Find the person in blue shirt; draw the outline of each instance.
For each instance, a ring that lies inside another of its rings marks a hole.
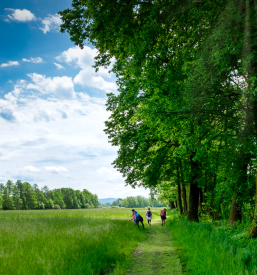
[[[148,222],[148,225],[151,226],[152,214],[151,210],[150,212],[150,207],[148,207],[148,209],[146,213],[146,216],[145,217]]]
[[[144,229],[143,218],[139,215],[141,214],[138,214],[133,208],[132,211],[132,218],[128,220],[130,221],[134,219],[134,222],[136,226],[138,226],[139,229],[139,221],[142,225],[143,229]]]

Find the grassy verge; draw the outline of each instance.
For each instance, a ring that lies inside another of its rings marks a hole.
[[[232,228],[227,226],[225,223],[213,224],[209,222],[187,222],[185,218],[180,217],[173,212],[172,216],[167,222],[166,226],[171,230],[173,238],[178,242],[178,251],[186,268],[187,274],[198,275],[244,275],[257,274],[257,240],[249,238],[246,230],[249,229],[249,225],[244,224],[238,225]]]
[[[0,274],[34,274],[56,274],[102,274],[107,273],[114,267],[125,261],[126,257],[132,252],[139,241],[143,241],[146,237],[145,232],[135,227],[132,222],[127,222],[131,212],[129,209],[104,209],[84,210],[79,210],[17,211],[0,211]]]

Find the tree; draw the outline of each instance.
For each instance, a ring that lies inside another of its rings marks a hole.
[[[3,208],[3,198],[1,192],[0,193],[0,210],[4,209]]]
[[[12,195],[14,203],[14,206],[16,210],[21,210],[22,208],[23,201],[22,200],[20,197],[20,193],[16,185],[15,184],[12,188]]]
[[[32,187],[28,182],[24,182],[23,185],[23,195],[25,199],[24,201],[26,202],[26,209],[36,209],[38,205],[36,193]]]
[[[113,145],[119,146],[118,156],[114,162],[115,166],[122,172],[126,179],[126,183],[135,186],[142,185],[154,188],[163,181],[168,181],[173,176],[178,159],[183,160],[185,168],[185,181],[190,187],[188,210],[188,219],[198,221],[199,197],[205,184],[205,173],[212,176],[212,196],[223,178],[217,176],[221,173],[224,162],[224,152],[235,147],[231,156],[225,159],[230,167],[229,174],[233,179],[232,188],[240,209],[240,189],[247,180],[247,168],[252,158],[256,158],[257,117],[256,76],[256,50],[257,30],[255,22],[255,10],[254,1],[227,1],[219,0],[214,2],[180,1],[103,1],[93,0],[83,1],[75,0],[71,8],[59,13],[64,21],[60,31],[69,31],[72,41],[81,47],[87,39],[99,50],[95,68],[109,65],[112,57],[116,60],[112,70],[116,75],[119,91],[119,95],[109,94],[107,109],[112,113],[107,125],[106,131]]]
[[[15,210],[14,202],[12,197],[9,195],[7,187],[5,187],[3,194],[3,205],[2,203],[3,210]]]

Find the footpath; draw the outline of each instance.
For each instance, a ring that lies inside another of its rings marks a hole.
[[[161,226],[161,219],[154,218],[152,222],[152,226],[144,225],[148,230],[148,235],[147,239],[139,244],[133,254],[131,263],[130,267],[127,271],[127,275],[135,274],[146,275],[160,275],[158,274],[167,275],[171,275],[184,274],[179,258],[174,247],[175,243],[172,239],[170,232],[164,227],[166,226]]]

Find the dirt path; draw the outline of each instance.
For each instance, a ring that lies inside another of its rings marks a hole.
[[[149,230],[148,237],[146,241],[140,243],[134,252],[133,255],[130,268],[126,274],[138,274],[143,275],[145,274],[150,275],[154,274],[155,275],[171,275],[184,274],[181,267],[180,260],[176,253],[174,246],[174,241],[172,240],[170,232],[164,227],[166,226],[161,226],[161,222],[160,219],[153,219],[151,228],[147,224],[145,225]]]

